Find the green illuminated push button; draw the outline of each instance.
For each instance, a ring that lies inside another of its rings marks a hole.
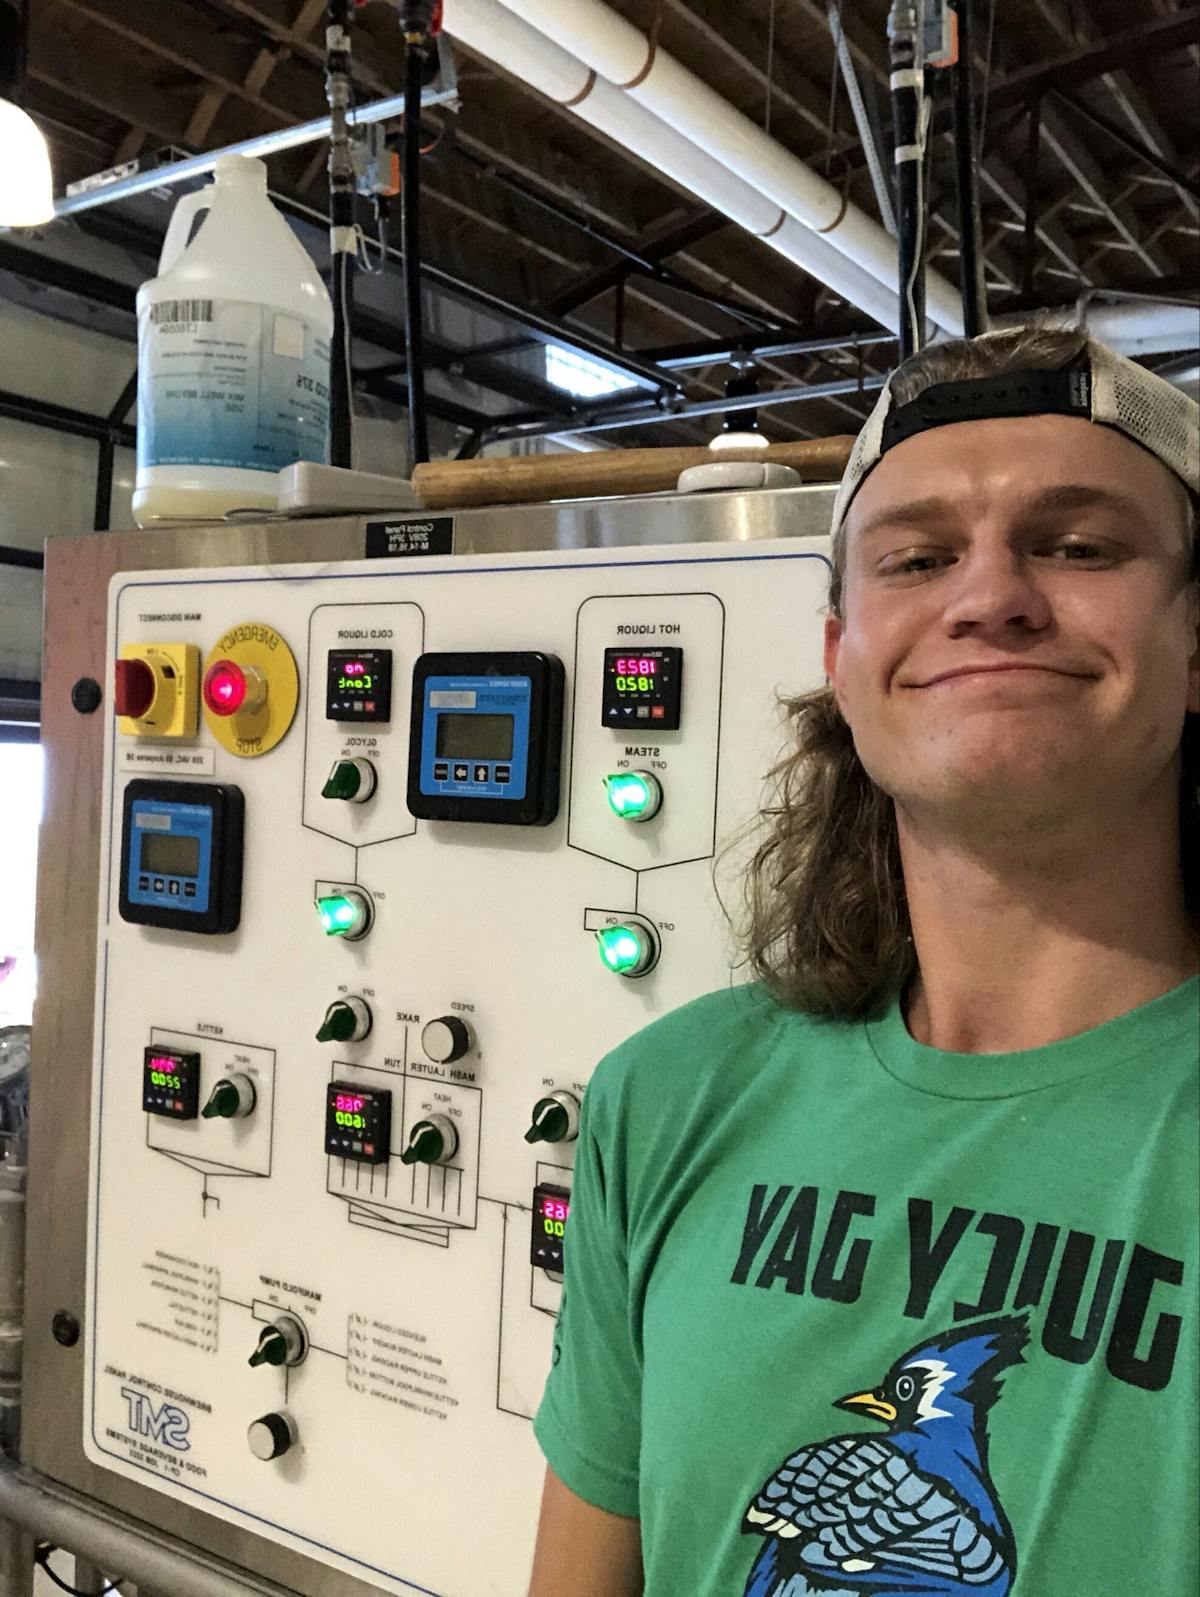
[[[377,778],[373,763],[365,758],[338,760],[332,768],[322,789],[322,798],[353,803],[363,803],[370,799],[375,790]]]
[[[203,1118],[217,1118],[230,1119],[248,1116],[253,1112],[256,1102],[256,1090],[252,1079],[242,1074],[235,1074],[217,1081],[201,1113]]]
[[[579,1120],[579,1102],[574,1096],[563,1092],[557,1092],[539,1100],[534,1108],[530,1128],[525,1134],[525,1140],[532,1145],[538,1142],[556,1143],[573,1140],[577,1137]]]
[[[607,969],[624,977],[633,978],[646,974],[657,962],[659,954],[659,939],[650,923],[639,918],[630,917],[624,924],[607,927],[596,933],[597,942],[601,958]]]
[[[646,771],[611,773],[604,778],[609,808],[618,818],[630,822],[647,822],[661,810],[663,795],[662,786],[656,778]]]
[[[445,1116],[433,1115],[414,1124],[409,1137],[408,1145],[400,1156],[402,1164],[409,1165],[420,1163],[429,1165],[446,1164],[454,1157],[458,1147],[458,1136],[451,1122]]]
[[[318,896],[314,901],[323,930],[327,936],[356,940],[364,936],[370,927],[371,917],[370,901],[363,892],[347,888],[341,891]]]
[[[332,1041],[342,1042],[363,1040],[368,1034],[372,1023],[371,1011],[363,999],[348,996],[329,1005],[322,1023],[316,1034],[316,1040],[323,1042]]]

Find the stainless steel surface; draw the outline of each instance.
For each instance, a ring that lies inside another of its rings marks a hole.
[[[218,158],[227,155],[242,155],[262,158],[329,137],[330,117],[326,115],[305,123],[285,128],[202,153],[61,199],[55,203],[55,216],[59,219],[211,172]],[[351,126],[365,125],[403,115],[405,95],[401,94],[358,107]],[[458,100],[457,86],[437,90],[431,87],[422,95],[422,107],[426,108]]]
[[[134,1580],[145,1597],[155,1592],[163,1597],[293,1597],[287,1589],[240,1573],[200,1549],[177,1548],[155,1528],[131,1524],[101,1505],[89,1504],[29,1471],[0,1462],[0,1519],[68,1552],[78,1553],[116,1578]]]
[[[107,587],[117,570],[256,565],[285,569],[290,563],[350,561],[362,557],[365,519],[220,525],[52,540],[47,545],[43,733],[46,756],[45,799],[39,851],[37,939],[39,990],[34,1026],[28,1201],[29,1270],[26,1286],[24,1462],[61,1484],[157,1528],[147,1534],[211,1549],[232,1565],[258,1573],[305,1597],[366,1597],[373,1587],[92,1465],[82,1452],[84,1337],[74,1346],[59,1345],[51,1331],[58,1310],[84,1319],[87,1185],[103,734],[107,704],[87,717],[72,710],[71,686],[82,675],[105,681]],[[826,536],[836,488],[821,485],[768,492],[654,496],[438,513],[455,517],[456,553],[596,548]],[[436,518],[409,511],[381,519],[421,522]],[[166,1584],[163,1597],[185,1597],[193,1588]],[[96,1548],[88,1549],[105,1568],[119,1564]]]

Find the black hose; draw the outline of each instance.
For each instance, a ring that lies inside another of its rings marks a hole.
[[[352,341],[353,332],[354,276],[357,242],[355,227],[355,177],[347,123],[350,93],[349,0],[330,0],[328,15],[327,93],[332,117],[329,162],[330,208],[331,288],[334,321],[331,354],[330,411],[330,464],[350,469],[353,465]]]
[[[427,4],[406,4],[403,23],[406,45],[405,105],[401,200],[403,270],[410,446],[409,468],[429,460],[428,426],[424,378],[420,219],[420,175],[421,107],[432,7]]]
[[[902,361],[918,350],[923,342],[925,314],[925,289],[923,259],[924,205],[923,184],[922,87],[920,82],[916,8],[912,0],[894,0],[888,22],[896,172],[899,273],[899,356]]]
[[[965,335],[972,338],[986,331],[988,326],[976,149],[972,62],[972,0],[949,0],[958,18],[958,58],[953,70],[953,132],[960,241],[960,272]]]

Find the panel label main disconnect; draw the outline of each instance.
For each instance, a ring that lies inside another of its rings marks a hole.
[[[174,465],[233,467],[275,472],[300,460],[327,463],[329,446],[329,341],[314,322],[252,302],[201,297],[158,301],[142,309],[139,319],[139,365],[138,468]]]

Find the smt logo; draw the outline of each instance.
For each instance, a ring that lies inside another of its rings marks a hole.
[[[128,1428],[136,1434],[148,1437],[178,1451],[189,1450],[191,1445],[188,1437],[190,1418],[187,1412],[170,1402],[156,1408],[147,1395],[130,1387],[121,1387],[121,1393],[128,1405]]]

